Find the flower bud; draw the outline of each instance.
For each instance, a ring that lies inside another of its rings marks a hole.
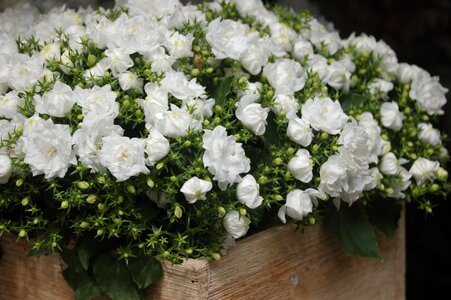
[[[27,236],[27,232],[23,229],[21,229],[18,234],[19,237],[21,238],[25,238]]]
[[[88,182],[84,181],[78,181],[75,183],[78,189],[79,188],[81,190],[87,190],[89,188],[90,184]]]
[[[429,189],[430,192],[433,193],[434,193],[440,190],[440,186],[439,185],[434,183],[434,184],[431,185]]]
[[[67,209],[69,206],[69,202],[66,200],[64,200],[61,204],[60,208],[63,209]]]
[[[134,186],[130,184],[128,184],[126,188],[129,193],[134,194],[136,193],[136,190]]]
[[[444,169],[440,167],[436,172],[436,174],[437,178],[441,181],[446,182],[448,178],[448,174],[447,170]]]
[[[150,178],[148,178],[147,181],[147,185],[151,188],[153,188],[155,185],[154,181]]]
[[[26,197],[21,200],[21,205],[23,206],[27,206],[29,203],[30,198],[28,197]]]
[[[222,216],[226,214],[226,211],[224,207],[220,206],[219,207],[218,205],[217,210],[220,216]]]
[[[176,205],[174,210],[174,214],[179,220],[182,217],[183,213],[183,212],[180,206],[178,205]]]
[[[89,227],[89,224],[88,223],[83,221],[83,222],[80,223],[79,227],[83,229],[85,229]]]
[[[97,198],[97,196],[93,194],[91,194],[86,198],[86,202],[89,204],[94,204],[96,202]]]
[[[215,252],[211,254],[211,256],[213,260],[218,261],[221,259],[221,255],[218,253]]]

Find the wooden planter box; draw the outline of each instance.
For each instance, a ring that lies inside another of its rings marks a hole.
[[[405,299],[405,233],[403,218],[396,236],[393,240],[380,239],[381,252],[384,257],[383,261],[348,256],[344,254],[337,242],[330,237],[320,225],[306,229],[304,233],[296,231],[294,224],[275,227],[240,241],[219,262],[211,263],[203,259],[189,260],[179,266],[164,262],[164,277],[149,290],[149,299],[316,299]],[[61,276],[62,262],[57,255],[27,258],[28,247],[22,243],[16,244],[12,237],[3,237],[1,241],[4,252],[3,258],[0,262],[0,300],[59,300],[74,299],[74,295]]]

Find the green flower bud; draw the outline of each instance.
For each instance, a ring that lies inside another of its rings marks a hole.
[[[211,254],[211,256],[213,260],[218,261],[221,259],[221,255],[218,253],[215,252]]]
[[[99,176],[98,178],[97,176],[97,181],[98,183],[103,185],[103,183],[104,185],[106,181],[104,176]]]
[[[69,206],[69,202],[67,200],[63,200],[65,201],[61,202],[60,208],[63,209],[67,209]]]
[[[265,176],[260,176],[258,180],[258,182],[260,185],[264,185],[264,184],[268,183],[268,178]]]
[[[97,196],[95,194],[91,194],[86,198],[86,202],[89,204],[94,204],[96,201],[97,200]]]
[[[313,146],[312,144],[311,151],[313,154],[317,153],[319,149],[319,145],[318,144],[314,144]]]
[[[329,138],[329,134],[326,132],[322,132],[320,136],[321,141],[325,141]]]
[[[157,164],[156,167],[157,170],[161,170],[164,166],[164,164],[165,163],[161,162]]]
[[[287,154],[288,156],[292,156],[296,151],[293,147],[289,147],[287,150]]]
[[[124,200],[122,195],[119,195],[117,198],[117,203],[119,204],[123,202],[123,200]]]
[[[23,133],[23,126],[21,126],[23,125],[19,126],[16,128],[15,132],[17,136],[21,136]]]
[[[240,208],[239,210],[239,214],[242,216],[246,216],[247,212],[248,211],[244,208]]]
[[[23,206],[27,206],[29,203],[30,198],[28,197],[26,197],[21,200],[21,205]]]
[[[434,183],[435,184],[433,184],[429,187],[429,191],[432,193],[434,193],[440,190],[440,186],[439,185]]]
[[[92,67],[96,64],[97,60],[97,57],[95,55],[89,54],[87,60],[87,65],[88,67]]]
[[[206,73],[209,74],[213,73],[214,69],[211,67],[210,67],[206,69]]]
[[[19,187],[23,185],[24,180],[21,178],[19,179],[17,179],[15,184],[16,184],[17,187]]]
[[[394,189],[390,187],[388,188],[386,188],[385,191],[388,195],[390,195],[394,193]]]
[[[193,68],[191,71],[191,75],[195,77],[199,75],[200,74],[200,70],[197,68]]]
[[[274,200],[278,201],[282,201],[285,199],[280,195],[275,195],[274,198]]]
[[[193,51],[197,53],[201,51],[201,48],[197,45],[193,45],[192,50],[193,48]]]
[[[176,205],[174,210],[174,214],[179,220],[182,217],[183,213],[183,212],[180,206],[178,205]]]
[[[106,209],[106,205],[102,203],[100,203],[97,205],[97,209],[100,211],[104,211]]]
[[[96,235],[96,236],[100,236],[103,235],[104,232],[103,229],[98,229]]]
[[[214,111],[219,114],[223,112],[223,107],[220,105],[215,105],[214,110]]]
[[[126,188],[129,193],[131,194],[135,194],[136,192],[136,190],[134,186],[130,184],[128,184]]]
[[[220,216],[224,216],[226,213],[226,211],[224,207],[220,206],[219,207],[218,205],[217,210]]]
[[[150,178],[148,178],[146,184],[147,182],[147,184],[150,188],[154,188],[155,184],[153,180]]]
[[[79,227],[83,229],[85,229],[89,227],[89,224],[88,223],[83,221],[83,222],[80,223]]]
[[[126,108],[130,106],[130,101],[128,100],[124,100],[122,104],[123,107]]]
[[[84,181],[76,181],[75,183],[78,189],[79,188],[81,190],[87,190],[90,186],[90,184],[88,182]]]
[[[173,175],[173,176],[170,177],[169,180],[174,183],[176,183],[178,181],[177,177]]]
[[[446,182],[448,178],[448,174],[447,170],[444,169],[440,167],[436,172],[436,174],[437,178],[441,181]]]
[[[308,218],[310,219],[308,220],[310,225],[315,225],[316,221],[315,217],[312,216]]]
[[[280,158],[278,157],[273,160],[273,164],[277,166],[283,164],[283,160]]]
[[[191,248],[187,248],[189,249],[185,249],[185,253],[188,255],[191,255],[193,253],[193,249]]]
[[[25,238],[27,236],[27,232],[23,229],[21,229],[18,234],[19,237],[21,238]]]

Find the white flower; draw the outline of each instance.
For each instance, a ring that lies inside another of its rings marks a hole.
[[[328,67],[328,74],[327,78],[326,83],[333,88],[339,90],[341,89],[345,92],[349,91],[350,84],[351,82],[350,77],[351,79],[351,72],[349,72],[344,64],[339,61],[335,61],[330,65]]]
[[[359,125],[365,129],[366,134],[368,138],[369,149],[370,151],[368,159],[368,162],[378,162],[378,157],[384,153],[384,147],[388,142],[384,141],[381,137],[381,129],[378,125],[377,121],[373,117],[373,115],[369,112],[365,112],[360,115],[359,121]]]
[[[55,60],[59,60],[61,56],[61,52],[58,43],[49,43],[42,47],[42,48],[40,52],[43,58],[48,61]]]
[[[436,173],[439,169],[440,165],[438,161],[432,161],[428,159],[420,157],[413,163],[409,171],[415,179],[418,185],[419,185],[425,181],[434,179],[436,175]]]
[[[223,225],[226,230],[229,234],[233,236],[233,238],[237,239],[245,235],[247,232],[249,228],[250,220],[245,216],[241,216],[238,211],[232,210],[225,215],[223,221]]]
[[[421,75],[419,74],[426,71],[423,70],[415,65],[410,65],[406,63],[399,63],[398,66],[396,73],[396,77],[400,83],[405,84],[409,84],[419,76]]]
[[[401,165],[407,162],[405,159],[398,159],[391,151],[383,156],[379,164],[379,170],[385,175],[395,175],[399,172]]]
[[[118,81],[120,86],[122,90],[126,91],[132,89],[142,90],[143,86],[143,79],[138,77],[135,73],[129,72],[128,71],[121,73],[118,77]]]
[[[194,38],[191,33],[185,36],[177,32],[172,32],[167,38],[166,43],[166,47],[168,50],[170,55],[175,59],[186,57],[193,57],[193,52],[191,51],[192,45]]]
[[[18,113],[18,107],[24,104],[24,100],[18,96],[18,92],[13,90],[4,95],[0,95],[0,117],[11,119]]]
[[[145,92],[147,95],[144,100],[139,100],[139,103],[144,112],[146,123],[153,126],[154,122],[159,118],[157,116],[165,112],[169,109],[168,98],[168,94],[167,90],[161,87],[157,83],[149,82],[144,87]]]
[[[34,55],[30,57],[24,54],[15,54],[11,59],[11,65],[9,71],[9,75],[8,79],[9,83],[9,86],[15,89],[19,92],[31,87],[41,79],[44,74],[43,60],[40,55]]]
[[[218,181],[219,189],[224,190],[228,187],[226,186],[240,181],[239,173],[247,173],[250,169],[250,160],[245,155],[243,148],[241,147],[241,143],[237,143],[235,137],[231,136],[228,136],[225,128],[221,126],[216,126],[213,131],[205,130],[203,138],[203,147],[205,150],[203,157],[203,163],[210,173],[214,175],[213,179]]]
[[[276,94],[281,94],[292,95],[296,92],[300,90],[304,87],[306,80],[306,76],[305,72],[299,63],[295,61],[287,59],[280,59],[275,62],[264,65],[263,74],[265,75],[272,87],[274,87]]]
[[[421,109],[425,111],[430,115],[443,114],[442,106],[446,104],[447,101],[445,95],[449,90],[445,88],[439,83],[439,77],[431,77],[426,73],[424,72],[412,82],[411,87],[409,94],[411,98],[416,100]]]
[[[401,199],[405,197],[404,191],[410,186],[411,182],[410,180],[412,176],[410,172],[405,169],[404,167],[400,167],[398,173],[399,178],[397,178],[394,180],[390,182],[389,187],[393,189],[393,193],[387,195],[388,197],[397,199]]]
[[[242,65],[250,74],[255,75],[260,74],[261,68],[267,64],[269,55],[271,54],[271,52],[267,45],[267,41],[264,39],[254,39],[251,41],[249,41],[247,48],[244,52],[242,52],[240,57],[240,61]]]
[[[365,53],[363,52],[369,53],[376,49],[377,43],[376,39],[372,36],[369,36],[365,34],[362,34],[356,37],[352,34],[349,38],[350,45],[351,43],[355,48],[355,50],[359,53]]]
[[[249,29],[247,25],[228,19],[221,21],[219,17],[209,23],[205,37],[208,43],[211,45],[213,53],[217,59],[231,58],[232,59],[238,60],[243,52],[247,50],[247,43],[248,39],[246,33]]]
[[[344,113],[339,102],[331,99],[327,97],[316,97],[312,99],[308,99],[301,109],[302,117],[307,122],[316,130],[322,130],[330,134],[338,134],[348,120],[348,116]]]
[[[24,129],[24,134],[21,138],[25,146],[23,150],[25,154],[24,162],[29,165],[34,176],[44,174],[46,179],[57,177],[63,178],[70,166],[77,163],[75,155],[72,149],[72,143],[69,125],[54,124],[50,119],[44,122],[41,118],[37,123],[35,127],[26,132]]]
[[[295,99],[293,95],[289,95],[279,94],[275,96],[274,100],[274,104],[272,108],[271,108],[273,112],[277,115],[281,115],[284,114],[287,119],[295,118],[297,113],[299,109],[299,105],[297,101]]]
[[[172,71],[167,73],[160,83],[162,87],[170,93],[175,97],[181,100],[186,100],[194,98],[200,97],[205,94],[205,88],[197,83],[195,78],[188,81],[184,74],[181,72]]]
[[[381,105],[380,113],[381,111],[381,121],[383,126],[391,129],[395,131],[399,131],[402,127],[402,123],[405,118],[405,117],[399,110],[398,104],[395,102],[386,102]]]
[[[173,14],[181,7],[181,3],[177,0],[167,0],[163,1],[151,0],[127,0],[126,5],[129,11],[132,16],[146,16],[161,17]]]
[[[192,129],[196,129],[193,123],[193,119],[191,115],[186,109],[180,108],[173,104],[171,104],[171,109],[158,116],[156,120],[154,125],[163,135],[171,138],[175,138],[187,135],[190,128]]]
[[[249,208],[254,209],[261,205],[263,198],[259,194],[259,185],[256,180],[252,175],[248,174],[238,183],[236,190],[236,194],[238,201],[244,204]]]
[[[79,106],[80,105],[82,108],[82,113],[86,116],[87,114],[92,112],[93,114],[101,116],[110,116],[114,118],[118,115],[119,111],[119,105],[116,101],[117,94],[111,90],[111,86],[109,84],[101,87],[95,86],[90,89],[82,89],[77,86],[73,92],[73,96]]]
[[[34,99],[36,103],[35,107],[37,112],[41,114],[47,114],[51,116],[59,117],[63,117],[69,113],[75,103],[72,90],[69,86],[59,81],[57,81],[54,85],[52,90],[46,93],[42,96],[36,95]]]
[[[152,166],[158,161],[167,155],[170,149],[170,145],[168,140],[155,128],[151,128],[149,132],[149,136],[144,140],[145,144],[145,152],[147,155],[147,159],[146,161],[147,165]]]
[[[354,121],[353,122],[347,123],[344,127],[337,142],[338,144],[342,145],[340,152],[344,158],[350,158],[345,160],[351,168],[363,169],[367,169],[368,167],[370,156],[370,140],[367,135],[364,127],[360,126]]]
[[[311,197],[312,197],[308,191],[304,191],[296,189],[287,194],[286,204],[281,206],[278,212],[278,216],[283,223],[286,223],[286,214],[293,219],[300,221],[306,216],[313,211],[313,203]]]
[[[184,195],[189,204],[193,204],[198,200],[206,200],[206,193],[212,189],[212,184],[211,182],[200,179],[197,177],[192,177],[184,183],[180,190]]]
[[[311,43],[301,38],[298,38],[294,43],[292,54],[294,58],[295,58],[299,61],[301,61],[306,57],[312,56],[314,53]]]
[[[75,131],[72,138],[75,153],[79,156],[79,160],[84,164],[91,168],[93,172],[105,172],[106,170],[100,162],[98,156],[103,144],[103,138],[114,133],[118,135],[123,135],[123,129],[119,126],[113,124],[113,119],[101,117],[90,113],[80,124],[80,128]]]
[[[327,82],[329,75],[329,66],[326,58],[318,54],[313,54],[315,55],[310,56],[308,62],[307,62],[309,67],[313,72],[317,73],[322,82]]]
[[[375,78],[368,86],[369,92],[373,95],[380,95],[384,100],[389,98],[388,97],[388,92],[389,92],[394,88],[393,83],[390,82],[383,79],[377,78]]]
[[[299,149],[295,155],[295,156],[291,158],[288,164],[288,169],[293,176],[297,179],[302,182],[307,183],[311,181],[313,177],[313,162],[310,158],[310,153],[305,149]]]
[[[271,24],[270,23],[271,40],[278,46],[285,51],[291,51],[292,45],[292,40],[294,40],[297,35],[295,31],[287,25],[283,23],[279,22],[275,22]]]
[[[256,16],[259,12],[263,12],[267,10],[266,9],[262,1],[258,0],[249,0],[245,1],[237,0],[233,0],[233,2],[240,15],[244,17],[249,16]]]
[[[293,141],[305,147],[308,147],[311,143],[313,137],[313,133],[308,122],[301,118],[295,117],[291,119],[290,119],[288,124],[287,131],[287,136]]]
[[[119,48],[114,48],[112,49],[107,49],[105,52],[107,64],[111,70],[113,75],[116,76],[126,71],[131,67],[133,66],[133,60],[130,58],[128,50],[123,49]]]
[[[348,175],[346,167],[341,159],[339,155],[331,155],[328,159],[320,168],[320,176],[321,180],[319,189],[324,192],[333,197],[339,197],[341,191],[349,188],[348,179]]]
[[[441,138],[440,131],[437,129],[433,128],[432,124],[426,123],[419,123],[418,125],[419,129],[418,138],[422,141],[431,145],[436,146],[441,145]]]
[[[12,162],[9,156],[0,154],[0,184],[6,184],[8,181],[12,173]]]
[[[109,170],[113,176],[115,176],[118,182],[121,182],[126,180],[133,176],[136,176],[140,174],[148,174],[149,172],[145,164],[144,151],[144,141],[140,139],[134,138],[123,137],[116,134],[112,134],[102,139],[102,149],[99,151],[98,156],[101,164]]]
[[[260,96],[253,94],[249,94],[242,97],[238,103],[237,108],[235,113],[238,120],[240,120],[243,125],[257,135],[263,135],[266,129],[266,120],[269,112],[269,108],[264,108],[258,103],[254,103]]]

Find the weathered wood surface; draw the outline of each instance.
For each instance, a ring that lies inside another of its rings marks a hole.
[[[164,276],[149,292],[149,299],[163,300],[212,299],[344,299],[405,299],[405,235],[404,220],[401,220],[401,225],[394,240],[379,239],[384,261],[346,256],[336,242],[326,234],[321,225],[306,229],[304,233],[295,231],[295,225],[290,225],[275,227],[240,241],[237,246],[231,248],[226,256],[218,262],[210,263],[203,259],[189,260],[180,266],[164,262]],[[74,299],[73,293],[66,285],[61,275],[61,261],[57,255],[35,258],[26,258],[27,248],[22,244],[17,244],[9,237],[3,237],[2,244],[5,254],[0,263],[0,300],[59,300]]]

